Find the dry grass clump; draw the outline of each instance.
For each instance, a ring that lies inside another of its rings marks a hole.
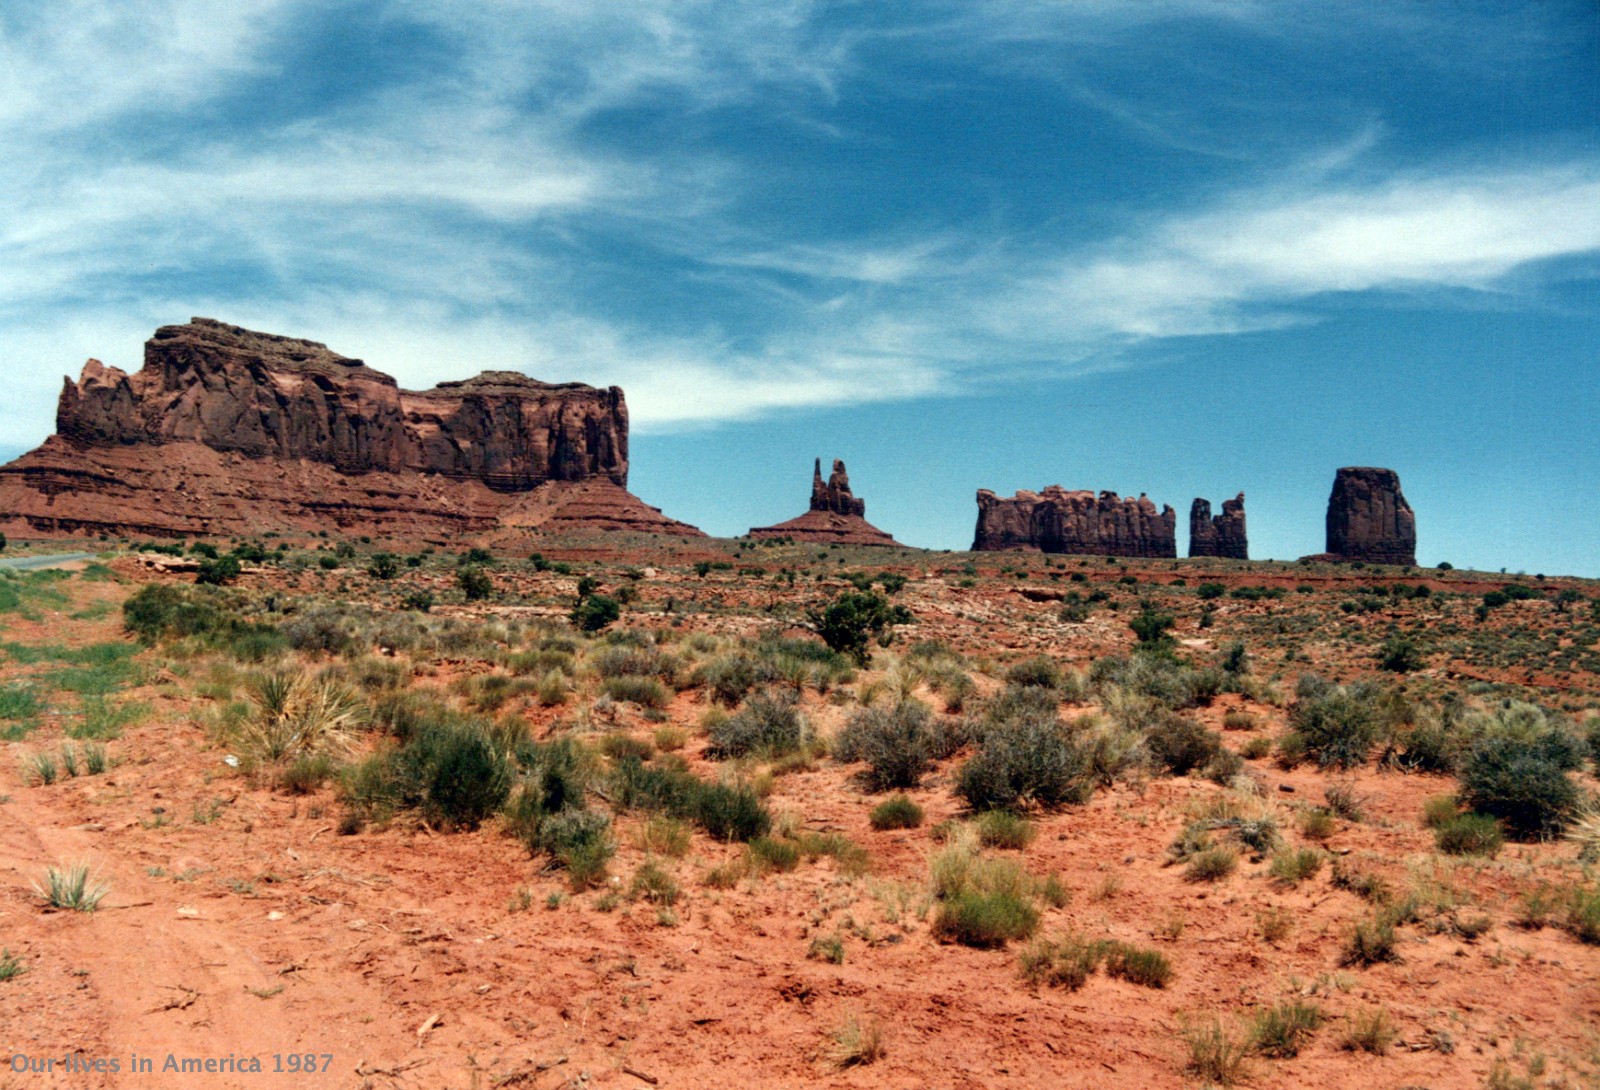
[[[246,757],[257,763],[278,765],[303,756],[348,754],[354,743],[355,733],[367,710],[355,691],[341,682],[302,671],[295,673],[276,672],[257,675],[251,682],[251,712],[238,727],[235,742]]]
[[[1186,1069],[1204,1082],[1221,1086],[1236,1085],[1245,1079],[1247,1072],[1246,1056],[1250,1048],[1250,1040],[1217,1019],[1202,1023],[1185,1025],[1180,1033],[1188,1051]]]
[[[833,1065],[841,1070],[856,1066],[864,1066],[878,1061],[886,1055],[885,1033],[882,1021],[874,1016],[850,1015],[841,1026],[830,1034],[833,1043],[829,1050],[829,1058]]]

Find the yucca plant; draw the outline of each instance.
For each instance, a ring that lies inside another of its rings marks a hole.
[[[88,863],[77,863],[65,868],[47,867],[43,885],[34,882],[35,892],[52,908],[89,912],[94,911],[98,904],[109,891],[109,883],[92,881]]]
[[[305,756],[324,754],[341,755],[348,752],[353,743],[353,732],[362,719],[364,708],[355,690],[333,679],[314,677],[306,673],[273,673],[259,675],[251,682],[252,711],[240,728],[239,744],[246,753],[257,760],[275,765]]]

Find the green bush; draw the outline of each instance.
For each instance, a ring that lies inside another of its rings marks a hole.
[[[1092,942],[1071,936],[1057,941],[1040,940],[1023,953],[1020,960],[1024,980],[1034,985],[1043,984],[1075,991],[1082,987],[1099,967],[1105,956],[1108,944],[1104,942]]]
[[[1468,751],[1461,772],[1461,800],[1474,812],[1501,819],[1508,835],[1517,840],[1531,840],[1561,832],[1580,799],[1579,790],[1567,774],[1567,761],[1560,755],[1520,738],[1504,735],[1482,738]]]
[[[346,799],[360,816],[380,815],[398,809],[417,809],[428,822],[446,828],[473,828],[500,809],[510,792],[512,775],[508,760],[478,724],[450,721],[419,724],[403,747],[375,757],[352,770],[346,781]]]
[[[1370,919],[1357,922],[1352,929],[1341,954],[1341,965],[1363,967],[1385,962],[1394,962],[1400,960],[1396,948],[1398,937],[1394,922],[1386,913],[1380,912]]]
[[[874,807],[869,816],[871,827],[876,830],[906,829],[918,827],[923,823],[925,816],[923,808],[906,796],[900,795],[886,800]]]
[[[647,766],[636,760],[626,759],[618,762],[611,779],[613,803],[622,808],[664,812],[671,816],[696,822],[709,834],[718,840],[745,842],[766,834],[771,828],[771,818],[758,796],[749,788],[716,783],[705,783],[685,770]]]
[[[602,683],[601,692],[615,701],[631,702],[649,708],[666,708],[672,696],[664,685],[654,677],[625,675],[608,678]]]
[[[225,586],[237,580],[243,569],[237,557],[230,555],[201,560],[196,575],[196,583],[200,585]]]
[[[1163,709],[1153,720],[1145,735],[1145,745],[1153,760],[1172,775],[1181,776],[1204,767],[1215,759],[1223,749],[1218,734],[1195,720]]]
[[[1203,849],[1190,855],[1185,877],[1192,881],[1218,881],[1232,874],[1238,864],[1238,852],[1228,846],[1220,846]]]
[[[477,566],[469,566],[458,569],[456,580],[459,588],[468,601],[477,601],[487,599],[494,591],[493,581],[487,573]]]
[[[1251,1047],[1260,1055],[1275,1058],[1292,1058],[1297,1056],[1312,1034],[1322,1025],[1323,1017],[1320,1007],[1297,999],[1269,1007],[1257,1013],[1254,1019],[1251,1037]]]
[[[1054,716],[1053,704],[1050,716],[1028,715],[987,728],[977,753],[960,769],[956,790],[974,811],[1017,809],[1033,804],[1048,808],[1087,801],[1093,790],[1093,772],[1088,758]]]
[[[797,750],[806,742],[807,734],[804,720],[795,704],[779,695],[757,694],[734,714],[718,721],[710,729],[711,753],[719,757],[737,757],[754,754],[766,757],[780,756]]]
[[[980,844],[986,847],[1019,850],[1026,847],[1033,839],[1036,834],[1034,827],[1026,818],[1008,811],[1001,810],[982,813],[975,819],[975,824]]]
[[[1169,960],[1159,951],[1119,942],[1107,944],[1105,955],[1105,970],[1108,975],[1140,986],[1158,989],[1164,988],[1171,981],[1172,969]]]
[[[855,591],[842,594],[830,603],[808,608],[806,616],[811,626],[830,649],[850,656],[859,665],[866,665],[870,657],[869,644],[873,638],[886,645],[892,634],[892,626],[911,623],[913,615],[904,607],[891,605],[886,598],[874,592]]]
[[[916,700],[904,700],[891,709],[865,708],[854,714],[834,741],[833,756],[843,762],[865,761],[869,767],[863,777],[871,791],[918,787],[940,746],[927,707]]]
[[[794,841],[761,836],[749,841],[747,850],[750,861],[758,873],[785,873],[795,870],[801,860],[801,848]]]
[[[1022,897],[1005,891],[985,892],[967,890],[941,901],[931,929],[935,938],[942,942],[955,942],[978,948],[1000,948],[1008,942],[1028,938],[1038,928],[1039,916],[1038,911]]]
[[[1504,837],[1499,824],[1494,818],[1483,814],[1470,813],[1457,815],[1436,827],[1436,845],[1440,851],[1453,855],[1474,855],[1492,857],[1498,854],[1504,843]]]
[[[1289,724],[1305,753],[1323,767],[1351,768],[1362,765],[1378,740],[1382,725],[1379,689],[1364,682],[1340,687],[1310,673],[1301,677],[1297,690],[1297,697],[1290,710]]]
[[[1054,661],[1044,656],[1038,656],[1013,665],[1006,673],[1005,680],[1008,685],[1023,687],[1031,686],[1047,689],[1060,689],[1062,680],[1061,671]]]
[[[1389,637],[1378,649],[1377,660],[1380,669],[1397,673],[1406,673],[1420,668],[1425,665],[1425,659],[1420,648],[1414,640],[1408,637],[1396,634]]]
[[[572,624],[583,632],[599,632],[621,617],[621,606],[615,599],[604,595],[592,594],[579,599],[569,617]]]

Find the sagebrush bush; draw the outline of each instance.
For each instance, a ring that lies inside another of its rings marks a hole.
[[[1196,720],[1168,711],[1164,711],[1155,717],[1145,733],[1145,747],[1158,766],[1173,775],[1181,776],[1204,767],[1217,758],[1222,748],[1219,736]]]
[[[1202,849],[1190,855],[1185,875],[1190,881],[1218,881],[1232,874],[1238,863],[1238,852],[1231,847],[1219,846]]]
[[[1054,661],[1044,656],[1038,656],[1013,665],[1007,671],[1004,679],[1008,685],[1023,687],[1035,687],[1052,690],[1061,688],[1062,676],[1060,669]]]
[[[1471,810],[1501,819],[1508,835],[1517,840],[1530,840],[1559,833],[1580,801],[1580,792],[1568,774],[1570,758],[1555,749],[1508,734],[1487,736],[1474,744],[1465,757],[1461,770],[1461,799]]]
[[[716,839],[745,842],[766,834],[771,829],[771,817],[757,795],[750,788],[702,781],[689,772],[679,769],[647,766],[636,760],[619,761],[610,779],[613,803],[622,808],[665,812],[671,816],[694,821]]]
[[[958,777],[957,792],[976,811],[1014,809],[1034,805],[1050,808],[1066,804],[1087,802],[1093,790],[1093,774],[1087,757],[1055,717],[1053,706],[1049,717],[1031,715],[988,727],[977,752],[962,768]]]
[[[600,691],[615,701],[635,703],[643,707],[658,709],[665,708],[670,702],[671,694],[661,681],[652,676],[623,675],[605,678]]]
[[[1316,875],[1324,863],[1323,853],[1314,849],[1285,850],[1273,856],[1268,872],[1273,878],[1291,885],[1295,885]]]
[[[864,708],[854,714],[834,741],[833,752],[835,758],[844,762],[865,761],[868,767],[863,777],[871,791],[918,787],[939,747],[927,706],[915,700],[905,700],[888,709]]]
[[[1298,1055],[1311,1036],[1323,1023],[1323,1015],[1319,1006],[1302,1000],[1291,1000],[1260,1010],[1254,1017],[1251,1035],[1251,1047],[1259,1054],[1274,1058],[1292,1058]]]
[[[1377,687],[1361,682],[1346,686],[1335,685],[1313,674],[1305,674],[1300,678],[1296,699],[1290,708],[1289,723],[1307,755],[1323,767],[1351,768],[1364,764],[1379,738],[1383,724],[1380,705],[1381,692]]]
[[[375,756],[350,771],[345,781],[345,798],[354,811],[364,817],[383,816],[396,810],[417,809],[427,822],[446,828],[474,828],[502,807],[511,789],[512,771],[508,759],[481,725],[454,719],[418,725],[403,746]]]
[[[1021,896],[1001,891],[987,893],[968,889],[940,902],[931,930],[934,937],[941,942],[955,942],[979,948],[993,948],[1031,936],[1038,926],[1039,918],[1038,911]]]
[[[754,754],[766,757],[780,756],[800,749],[807,739],[806,725],[800,711],[792,701],[779,694],[767,693],[754,695],[735,713],[715,723],[710,730],[711,754],[720,757],[736,757]]]
[[[974,822],[980,844],[986,847],[1017,850],[1024,848],[1033,840],[1036,832],[1032,823],[1018,814],[1003,810],[981,813]]]

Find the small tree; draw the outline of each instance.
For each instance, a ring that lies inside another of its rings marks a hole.
[[[372,556],[368,571],[370,575],[381,580],[389,580],[395,578],[399,572],[399,561],[397,557],[388,553],[377,553]]]
[[[488,597],[494,589],[492,580],[481,568],[474,566],[460,568],[457,574],[457,583],[468,601],[482,600]]]
[[[1173,642],[1167,631],[1175,622],[1175,615],[1156,610],[1150,603],[1146,602],[1139,613],[1129,621],[1129,626],[1136,636],[1142,648],[1155,649],[1170,647]]]
[[[222,586],[232,583],[241,574],[241,566],[239,560],[230,554],[212,559],[205,559],[200,562],[196,578],[198,584]]]
[[[810,607],[807,611],[807,621],[830,649],[849,655],[860,665],[866,665],[870,658],[869,641],[876,637],[884,647],[892,640],[892,625],[910,623],[913,619],[909,610],[900,606],[891,606],[885,598],[876,592],[845,592],[828,605]]]
[[[592,594],[579,599],[570,615],[571,622],[583,632],[599,632],[621,616],[621,605],[613,598],[602,595]]]

